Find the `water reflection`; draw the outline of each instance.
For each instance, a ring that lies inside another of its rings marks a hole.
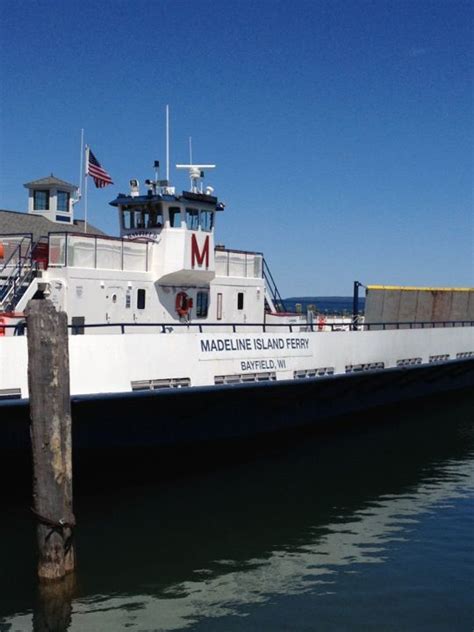
[[[383,564],[392,554],[393,548],[409,543],[420,520],[474,496],[474,430],[469,418],[473,399],[433,411],[415,411],[401,419],[389,419],[384,426],[366,427],[356,432],[313,438],[246,463],[174,481],[157,481],[109,494],[78,498],[77,513],[81,518],[77,546],[79,561],[78,585],[69,630],[180,630],[228,616],[246,616],[255,605],[269,605],[280,598],[308,593],[315,597],[338,593],[342,573],[365,573],[369,565]],[[0,590],[18,604],[5,618],[1,630],[29,630],[32,625],[32,613],[27,602],[28,590],[19,591],[2,583]],[[6,559],[7,572],[13,568],[12,560]]]

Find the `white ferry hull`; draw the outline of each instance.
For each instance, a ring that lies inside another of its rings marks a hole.
[[[294,429],[340,415],[439,393],[471,388],[474,384],[474,354],[468,357],[473,344],[473,327],[382,331],[237,334],[205,334],[195,333],[70,336],[71,391],[73,406],[75,442],[76,447],[174,446],[204,442],[229,440]],[[18,447],[27,444],[28,395],[26,337],[5,337],[0,344],[0,392],[20,393],[21,397],[0,400],[2,447]],[[178,387],[188,380],[190,387]]]

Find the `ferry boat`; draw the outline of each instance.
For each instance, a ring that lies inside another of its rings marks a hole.
[[[125,446],[130,445],[168,445],[230,439],[295,428],[338,415],[434,393],[472,387],[474,383],[474,288],[398,288],[368,285],[365,319],[323,318],[312,312],[288,313],[262,253],[230,249],[216,243],[214,234],[226,208],[203,182],[204,172],[210,165],[176,165],[190,171],[191,189],[178,194],[168,181],[146,180],[142,192],[137,180],[130,180],[130,190],[109,203],[118,210],[121,237],[115,238],[76,226],[72,220],[74,187],[53,177],[27,184],[30,196],[30,215],[56,216],[47,234],[0,234],[0,434],[4,445],[18,446],[25,440],[28,399],[27,336],[23,314],[28,302],[41,294],[68,315],[71,392],[76,440],[79,445]],[[45,195],[49,197],[46,211],[34,207]]]

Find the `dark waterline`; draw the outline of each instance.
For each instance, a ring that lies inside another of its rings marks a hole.
[[[337,431],[308,435],[236,455],[230,452],[217,459],[208,454],[193,455],[193,471],[168,463],[154,466],[153,456],[131,461],[124,456],[121,471],[100,469],[97,460],[77,463],[76,475],[77,550],[79,563],[71,606],[69,630],[185,630],[329,630],[472,630],[474,621],[474,414],[474,397],[466,395],[375,414],[367,424],[362,416]],[[17,483],[2,477],[3,492],[17,488],[15,493],[3,493],[0,578],[0,631],[31,630],[40,628],[41,613],[34,574],[34,527],[27,510],[29,500],[25,482],[20,477]]]

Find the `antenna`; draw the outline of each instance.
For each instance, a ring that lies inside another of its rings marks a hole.
[[[192,138],[190,135],[189,140],[189,163],[191,164],[193,163],[192,156]]]
[[[170,159],[169,154],[169,105],[166,105],[166,179],[169,183],[169,163]]]
[[[213,164],[177,164],[176,167],[178,169],[188,169],[191,182],[191,191],[194,193],[202,193],[202,180],[204,177],[204,173],[203,169],[213,169],[217,166]],[[200,187],[199,184],[200,180],[201,182]]]

